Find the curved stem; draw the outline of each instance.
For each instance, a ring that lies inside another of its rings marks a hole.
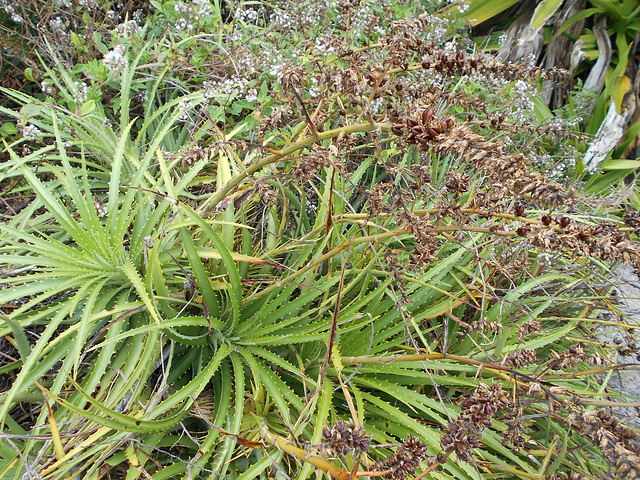
[[[342,480],[350,480],[351,474],[338,468],[319,457],[310,454],[304,450],[291,444],[285,440],[272,434],[266,427],[262,427],[261,434],[263,440],[288,454],[308,463],[321,470],[329,474],[331,478]]]
[[[261,160],[249,166],[243,171],[237,174],[222,188],[218,191],[198,208],[197,213],[202,216],[213,209],[225,199],[230,192],[244,180],[263,168],[269,165],[277,162],[301,149],[311,146],[315,143],[319,143],[325,140],[355,133],[359,133],[368,132],[376,130],[387,131],[391,129],[391,124],[385,123],[361,123],[330,130],[306,137]]]

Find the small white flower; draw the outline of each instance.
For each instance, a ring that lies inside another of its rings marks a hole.
[[[189,112],[192,108],[192,103],[189,99],[184,99],[179,102],[178,109],[179,111],[178,120],[182,122],[186,121],[189,117]]]
[[[86,8],[90,11],[93,10],[98,7],[98,1],[96,0],[79,0],[79,5]]]
[[[137,35],[142,29],[135,20],[130,20],[120,24],[116,28],[116,32],[120,35],[127,34],[125,35],[132,36]]]
[[[36,125],[28,124],[30,125],[20,126],[20,129],[23,136],[24,137],[28,140],[32,141],[36,139],[42,133],[40,129],[35,126]]]
[[[48,95],[52,94],[53,90],[50,84],[46,81],[42,81],[40,85],[41,89],[42,92]]]
[[[184,2],[180,1],[178,2],[177,2],[174,8],[175,8],[176,13],[182,14],[187,12],[187,6]]]
[[[175,28],[179,31],[188,30],[189,24],[185,19],[181,18],[176,21]]]
[[[63,21],[61,17],[57,17],[52,20],[50,20],[49,24],[52,30],[57,33],[65,33],[65,26]]]
[[[254,88],[250,89],[249,89],[246,94],[245,97],[247,101],[252,102],[256,101],[258,97],[258,93],[256,89]]]
[[[95,197],[94,196],[93,201],[98,217],[102,217],[106,216],[108,212],[106,207],[105,207],[103,202],[99,199]]]
[[[136,9],[133,14],[133,18],[136,22],[136,23],[140,24],[143,22],[144,18],[144,10],[140,9]]]
[[[85,82],[79,83],[81,82],[74,82],[75,90],[74,95],[74,99],[76,103],[81,103],[85,101],[87,97],[88,92],[88,88]]]
[[[105,55],[103,59],[103,63],[108,70],[114,74],[118,74],[126,65],[126,60],[125,56],[126,48],[124,45],[117,45],[114,49],[110,51]]]
[[[242,31],[238,30],[234,30],[234,31],[231,36],[231,40],[235,42],[236,41],[241,41],[243,36],[243,35]]]

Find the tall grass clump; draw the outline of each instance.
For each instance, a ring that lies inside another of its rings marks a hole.
[[[35,41],[20,88],[2,87],[2,223],[0,227],[0,332],[4,353],[0,361],[0,478],[303,478],[592,479],[611,475],[611,464],[626,476],[638,473],[636,433],[609,412],[608,378],[619,369],[613,349],[594,338],[595,326],[626,326],[599,313],[615,310],[607,274],[620,261],[640,266],[640,252],[630,211],[638,209],[637,197],[589,196],[582,187],[587,178],[572,162],[587,140],[575,123],[535,117],[537,84],[562,80],[564,71],[540,69],[530,62],[504,63],[474,49],[465,21],[428,2],[218,2],[47,2],[58,29],[42,24],[43,11],[26,1],[2,24]],[[552,154],[565,168],[540,172],[534,158]]]

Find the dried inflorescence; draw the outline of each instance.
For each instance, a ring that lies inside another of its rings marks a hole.
[[[501,384],[495,383],[491,387],[481,382],[479,386],[471,396],[463,399],[460,403],[462,411],[456,421],[449,424],[441,438],[441,447],[446,452],[455,451],[459,459],[463,461],[468,461],[470,457],[472,448],[480,447],[480,436],[483,430],[492,425],[492,419],[498,411],[510,403],[503,390]]]
[[[442,117],[437,117],[433,108],[427,108],[417,112],[417,115],[406,118],[402,121],[394,124],[391,128],[392,133],[404,138],[408,144],[418,144],[420,149],[426,149],[428,144],[434,141],[440,135],[449,131],[454,127],[455,123],[454,117],[450,115]]]
[[[521,198],[528,198],[543,205],[554,207],[571,204],[571,195],[559,184],[548,180],[546,176],[530,170],[523,155],[507,155],[500,143],[488,141],[482,136],[473,132],[468,126],[457,126],[447,135],[440,136],[434,146],[434,150],[438,152],[455,152],[470,160],[476,170],[480,170],[487,175],[487,194],[483,197],[477,194],[473,201],[476,207],[488,207],[495,211],[497,204],[506,207],[507,203],[512,197]]]
[[[584,350],[584,345],[580,344],[572,345],[567,352],[558,352],[551,350],[550,356],[551,362],[549,366],[549,370],[565,370],[568,368],[576,366],[578,363],[586,360],[587,356]]]
[[[314,146],[312,151],[308,154],[303,156],[300,162],[294,165],[292,169],[292,174],[295,180],[306,181],[310,179],[322,168],[334,166],[341,171],[343,167],[342,161],[336,156],[337,150],[332,151],[328,148],[320,146]],[[331,156],[333,153],[333,159]]]
[[[531,244],[543,250],[552,248],[565,250],[575,257],[582,255],[617,262],[623,262],[633,264],[636,268],[640,267],[640,243],[630,240],[613,225],[602,224],[593,226],[574,221],[568,217],[561,215],[552,216],[546,214],[540,218],[540,224],[521,227],[517,230],[518,234],[529,239]]]
[[[352,422],[347,422],[340,420],[333,427],[325,426],[323,429],[320,447],[323,454],[331,455],[335,454],[346,455],[350,453],[358,454],[368,451],[370,447],[372,436],[363,431],[361,426],[354,426]]]
[[[525,429],[524,423],[522,422],[523,408],[522,406],[518,406],[513,412],[507,412],[502,420],[504,424],[508,427],[506,431],[502,432],[503,439],[500,441],[504,445],[511,445],[514,453],[518,453],[521,449],[526,447],[526,440],[522,433]]]
[[[518,368],[524,366],[537,362],[537,357],[535,351],[530,349],[524,349],[513,353],[506,358],[506,363],[510,366],[514,368]]]
[[[424,461],[427,457],[428,446],[422,442],[416,437],[409,435],[406,441],[402,443],[395,453],[386,458],[385,460],[376,462],[375,470],[379,472],[386,472],[380,477],[386,479],[403,480],[409,475],[413,474],[423,460]]]
[[[582,436],[590,439],[609,459],[612,463],[612,469],[615,473],[616,478],[628,480],[640,479],[640,436],[631,429],[621,423],[609,410],[601,409],[582,413],[574,412],[567,418],[568,425]]]

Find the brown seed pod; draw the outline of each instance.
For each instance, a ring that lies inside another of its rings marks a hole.
[[[406,122],[407,122],[408,127],[411,128],[419,125],[419,123],[416,119],[410,118],[408,118]]]
[[[427,130],[429,134],[431,137],[435,137],[440,134],[440,129],[436,129],[436,127],[429,127]]]
[[[571,219],[567,217],[563,217],[560,221],[560,225],[564,228],[565,228],[571,223]]]
[[[424,69],[429,69],[431,65],[432,61],[431,57],[428,57],[424,59],[421,64]]]
[[[593,233],[594,235],[598,235],[604,232],[604,228],[602,225],[598,225],[593,228]]]
[[[526,227],[518,227],[516,230],[516,234],[521,237],[526,237],[527,233],[527,231]]]
[[[551,217],[547,215],[543,215],[540,220],[546,226],[550,225],[552,221],[552,219]]]
[[[391,129],[392,133],[393,133],[399,136],[403,134],[404,126],[405,125],[399,124],[394,124]]]
[[[517,205],[515,208],[515,214],[520,217],[524,215],[525,211],[524,207],[521,205]]]
[[[446,127],[446,129],[451,129],[453,128],[455,124],[455,120],[453,116],[451,115],[447,115],[441,119],[441,126],[443,123]]]
[[[421,127],[418,125],[411,127],[412,134],[419,135],[424,132],[423,131],[422,127]]]
[[[423,122],[423,123],[427,123],[434,117],[435,113],[433,109],[429,108],[424,110],[421,113],[421,118]]]

